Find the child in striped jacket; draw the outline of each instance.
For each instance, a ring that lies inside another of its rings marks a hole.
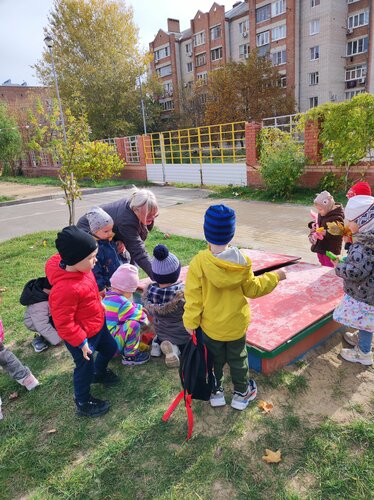
[[[111,289],[107,291],[103,303],[106,313],[106,322],[109,331],[117,343],[118,350],[122,355],[122,365],[140,365],[146,363],[150,357],[149,353],[140,351],[139,348],[142,327],[147,326],[149,323],[147,316],[141,305],[133,302],[133,294],[139,286],[139,280],[138,271],[136,267],[130,264],[123,264],[114,272],[110,280],[111,285]]]

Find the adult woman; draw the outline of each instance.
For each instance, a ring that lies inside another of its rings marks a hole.
[[[123,251],[123,244],[131,256],[131,263],[135,263],[140,267],[153,279],[150,258],[145,248],[144,242],[148,235],[148,231],[153,228],[154,220],[158,214],[158,206],[156,197],[152,192],[146,189],[137,189],[126,199],[121,199],[117,201],[99,206],[112,217],[114,224],[113,230],[119,243],[118,248],[119,252]],[[76,225],[89,233],[89,226],[86,216],[82,216]],[[123,243],[121,251],[121,242]]]

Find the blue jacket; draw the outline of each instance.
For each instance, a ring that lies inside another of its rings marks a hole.
[[[97,240],[98,246],[97,261],[93,270],[98,287],[100,292],[101,291],[106,288],[110,288],[110,279],[113,274],[120,265],[121,264],[116,250],[116,244],[114,241],[104,240]]]

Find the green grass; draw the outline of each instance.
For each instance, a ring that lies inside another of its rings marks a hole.
[[[0,182],[11,182],[20,184],[33,185],[45,185],[56,186],[60,187],[60,182],[58,178],[52,177],[39,177],[31,178],[33,177],[15,176],[0,176]],[[148,186],[153,185],[151,182],[147,181],[127,180],[123,179],[112,179],[99,182],[95,182],[91,180],[80,180],[79,183],[80,187],[99,187],[122,186],[127,185]]]
[[[4,322],[6,343],[39,378],[42,385],[30,394],[3,373],[0,378],[0,391],[3,401],[4,420],[0,422],[0,469],[1,499],[25,498],[45,500],[54,498],[77,499],[105,498],[112,499],[214,499],[219,498],[296,500],[301,498],[316,499],[371,499],[373,489],[374,437],[374,424],[362,413],[348,425],[341,425],[328,421],[314,427],[298,411],[298,397],[304,396],[308,388],[307,378],[296,371],[283,370],[270,377],[255,375],[260,391],[272,390],[282,395],[284,403],[265,417],[254,403],[244,412],[235,412],[229,407],[212,410],[207,403],[194,401],[195,425],[193,438],[186,444],[186,416],[183,408],[178,408],[167,424],[160,419],[181,387],[177,371],[166,369],[162,360],[157,359],[141,367],[123,367],[117,358],[110,364],[121,379],[121,385],[107,390],[100,386],[94,386],[93,395],[111,400],[111,410],[105,417],[92,420],[75,418],[72,397],[72,359],[64,347],[51,348],[40,354],[35,354],[30,345],[32,335],[22,324],[24,308],[18,302],[25,281],[43,274],[45,260],[54,253],[55,232],[43,232],[14,239],[0,244],[1,282],[3,301],[1,313]],[[157,229],[151,233],[147,241],[148,251],[162,241],[186,263],[200,249],[205,248],[205,242],[171,235],[167,240]],[[261,459],[265,448],[282,450],[282,463],[268,466]],[[19,397],[11,401],[8,396],[14,391],[19,391]]]
[[[4,196],[0,196],[0,202],[11,201],[15,199],[14,197]]]

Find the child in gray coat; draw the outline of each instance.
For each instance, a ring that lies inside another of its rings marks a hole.
[[[161,356],[161,353],[165,354],[165,362],[167,367],[177,367],[181,364],[179,357],[190,337],[183,324],[182,318],[184,310],[184,285],[179,279],[181,267],[179,259],[173,254],[169,252],[168,248],[164,245],[157,245],[154,249],[151,263],[153,276],[156,282],[150,284],[143,294],[143,304],[148,313],[153,317],[157,339],[152,342],[151,356]]]
[[[49,294],[51,289],[51,285],[46,277],[39,278],[30,280],[24,287],[23,291],[20,298],[20,303],[27,307],[24,314],[24,323],[27,328],[37,334],[34,338],[32,342],[35,352],[39,353],[49,348],[49,345],[57,345],[62,341],[54,327],[49,307],[48,300]]]

